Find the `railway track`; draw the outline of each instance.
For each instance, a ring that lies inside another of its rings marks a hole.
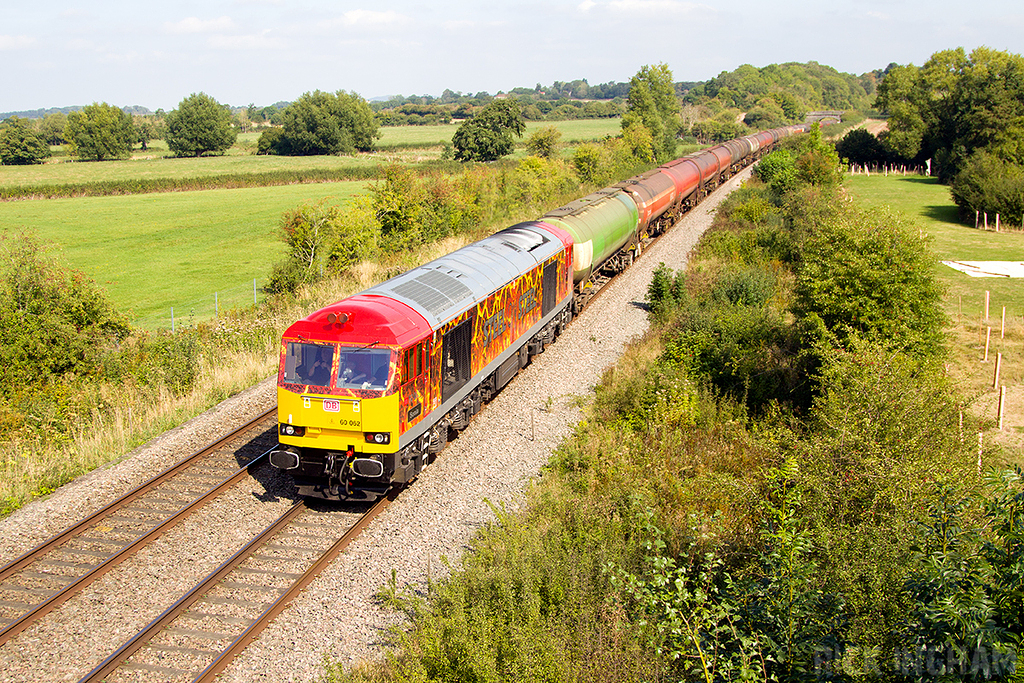
[[[209,502],[251,475],[252,469],[263,461],[276,443],[276,409],[267,412],[162,472],[85,519],[61,532],[0,569],[0,646],[62,604]]]
[[[335,510],[329,506],[300,501],[105,660],[79,682],[147,680],[157,676],[160,681],[213,681],[224,669],[288,604],[305,587],[397,496],[394,488],[390,495],[379,500],[362,513]]]

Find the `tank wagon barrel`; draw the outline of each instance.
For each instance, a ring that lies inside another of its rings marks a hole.
[[[394,485],[412,481],[446,443],[450,433],[466,427],[471,417],[525,365],[555,339],[602,283],[635,260],[648,240],[663,231],[727,178],[765,153],[784,137],[807,129],[803,125],[748,135],[683,157],[586,196],[530,222],[520,223],[313,313],[290,326],[282,336],[278,386],[278,447],[271,454],[271,464],[292,474],[302,496],[332,499],[375,498]]]

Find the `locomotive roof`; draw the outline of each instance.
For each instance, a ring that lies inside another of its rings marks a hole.
[[[397,300],[419,312],[435,330],[468,308],[562,250],[567,246],[566,239],[556,227],[534,221],[515,225],[366,290],[362,294],[368,296],[385,296]]]

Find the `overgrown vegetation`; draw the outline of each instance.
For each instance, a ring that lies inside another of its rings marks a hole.
[[[396,633],[396,647],[383,662],[329,667],[328,680],[778,680],[1014,680],[1021,625],[1023,483],[1021,470],[996,468],[983,479],[969,434],[984,426],[963,415],[964,398],[943,372],[942,322],[926,241],[901,217],[866,214],[840,198],[835,155],[817,139],[805,135],[767,166],[773,171],[731,196],[683,273],[659,267],[648,290],[654,326],[602,380],[586,419],[556,454],[519,515],[501,511],[448,581],[432,586],[429,601],[393,583],[380,594],[413,616],[411,628]]]
[[[369,179],[377,176],[379,169],[368,167],[352,167],[348,168],[313,168],[307,169],[236,173],[182,178],[174,177],[140,178],[73,183],[9,186],[0,187],[0,201],[19,199],[52,199],[77,197],[115,196],[161,192],[182,192],[215,189],[234,189],[238,188]]]

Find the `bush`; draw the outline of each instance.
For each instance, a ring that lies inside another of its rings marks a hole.
[[[561,132],[554,126],[546,126],[535,131],[528,139],[526,145],[528,154],[544,158],[549,158],[557,156],[561,136]]]
[[[281,154],[280,150],[284,133],[283,129],[279,127],[271,127],[263,132],[258,139],[257,144],[257,155],[262,155]]]
[[[1024,220],[1024,166],[1007,161],[984,151],[973,154],[952,182],[950,189],[953,200],[958,207],[961,220],[973,224],[977,211],[1000,215],[1003,222],[1018,225]]]
[[[19,389],[42,386],[68,375],[86,375],[97,371],[99,358],[104,349],[129,332],[128,324],[91,280],[44,253],[43,247],[31,236],[4,233],[0,238],[0,253],[4,254],[0,266],[0,395],[10,395]]]
[[[270,293],[293,292],[300,284],[314,282],[327,273],[340,273],[355,263],[376,253],[380,229],[367,200],[357,200],[346,210],[320,202],[313,205],[304,205],[284,213],[281,220],[281,229],[289,249],[287,259],[275,265],[265,288]]]
[[[797,275],[794,312],[812,328],[820,324],[841,343],[853,333],[864,335],[888,347],[901,348],[918,355],[935,355],[942,351],[944,316],[940,307],[941,289],[934,277],[933,262],[927,247],[927,239],[905,219],[883,209],[869,212],[850,211],[834,219],[824,221],[810,237],[803,250],[803,260]]]

